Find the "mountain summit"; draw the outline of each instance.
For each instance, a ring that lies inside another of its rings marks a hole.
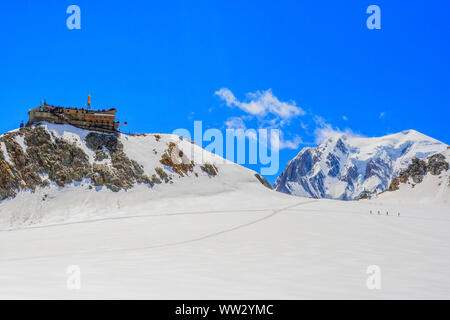
[[[422,159],[446,149],[447,145],[414,130],[407,130],[399,133],[378,137],[369,138],[363,137],[355,137],[342,134],[332,137],[323,142],[316,147],[308,147],[301,150],[297,156],[288,163],[284,171],[275,182],[274,187],[277,191],[305,197],[351,200],[369,196],[386,190],[393,179],[397,177],[402,170],[407,168],[414,158]]]

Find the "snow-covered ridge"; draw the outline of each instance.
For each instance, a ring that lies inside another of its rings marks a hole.
[[[155,197],[172,197],[180,199],[190,194],[201,195],[235,191],[245,185],[266,189],[255,172],[210,153],[193,143],[171,134],[114,135],[79,129],[69,125],[60,125],[43,123],[38,126],[21,128],[0,136],[1,149],[0,154],[0,225],[6,224],[9,228],[55,220],[60,221],[110,215],[120,211],[121,206],[118,202],[149,200]]]
[[[282,192],[301,196],[350,200],[373,195],[386,190],[393,179],[410,164],[413,158],[423,159],[430,155],[443,151],[447,148],[446,144],[422,134],[414,130],[407,130],[402,132],[381,137],[369,138],[338,135],[325,141],[315,148],[305,148],[292,160],[288,164],[285,170],[279,177],[275,183],[275,189]]]

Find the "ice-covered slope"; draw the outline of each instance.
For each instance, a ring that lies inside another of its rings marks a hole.
[[[288,164],[275,183],[274,188],[279,191],[290,194],[316,198],[327,198],[349,200],[372,195],[386,190],[394,178],[411,163],[412,158],[425,158],[430,155],[445,150],[447,145],[413,130],[408,130],[399,133],[375,138],[353,137],[345,135],[337,135],[325,141],[315,148],[305,148],[292,160]]]

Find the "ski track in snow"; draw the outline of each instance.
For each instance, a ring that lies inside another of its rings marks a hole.
[[[191,239],[185,240],[159,245],[130,248],[113,249],[107,250],[72,253],[70,254],[65,254],[42,256],[25,257],[5,259],[0,259],[0,262],[20,261],[47,258],[60,257],[72,255],[79,255],[98,254],[114,252],[122,252],[142,250],[146,250],[156,248],[160,248],[176,246],[190,243],[204,240],[227,233],[231,232],[256,224],[265,220],[269,219],[279,213],[299,206],[315,202],[318,200],[311,200],[309,201],[303,201],[299,203],[282,208],[273,210],[270,214],[249,222],[232,227],[227,229]],[[195,212],[173,213],[152,215],[140,216],[116,217],[100,219],[88,221],[83,221],[42,226],[31,227],[15,230],[2,230],[1,232],[15,232],[30,229],[37,229],[87,223],[94,222],[98,222],[110,220],[120,220],[138,218],[149,218],[163,216],[171,216],[191,214],[211,214],[231,212],[235,212],[237,210],[222,210],[224,211],[204,212]],[[261,210],[243,210],[246,211],[259,212],[268,210],[259,209]]]

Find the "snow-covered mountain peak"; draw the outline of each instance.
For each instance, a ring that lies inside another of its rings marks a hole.
[[[398,175],[401,170],[408,166],[413,158],[424,158],[430,155],[441,151],[447,148],[445,144],[418,132],[414,130],[406,130],[401,132],[380,137],[365,137],[340,134],[332,136],[314,148],[305,148],[292,160],[288,164],[285,170],[277,180],[274,186],[278,191],[296,195],[318,198],[328,198],[349,200],[383,191],[387,189],[392,179]]]

